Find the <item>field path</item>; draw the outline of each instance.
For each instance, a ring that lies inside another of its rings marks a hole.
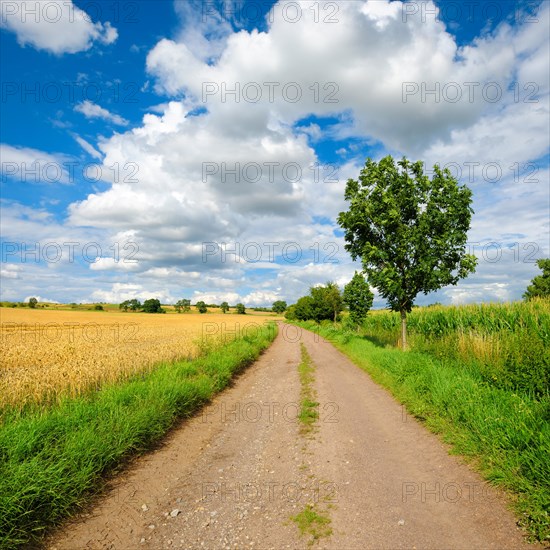
[[[326,341],[309,332],[282,324],[279,335],[264,355],[199,414],[172,431],[161,448],[138,459],[112,483],[111,490],[90,510],[65,526],[46,542],[49,549],[220,548],[307,548],[312,536],[301,534],[291,518],[309,506],[323,517],[330,518],[331,535],[321,537],[313,547],[339,549],[466,549],[541,548],[525,543],[503,496],[490,488],[458,458],[450,455],[444,445],[404,411],[390,395]],[[296,419],[301,389],[298,369],[302,341],[315,364],[314,385],[320,418],[312,432],[305,435]]]

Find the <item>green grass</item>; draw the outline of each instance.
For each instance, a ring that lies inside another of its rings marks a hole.
[[[251,335],[227,344],[193,361],[161,365],[153,371],[124,383],[108,386],[85,398],[68,400],[52,408],[5,415],[0,430],[0,548],[13,548],[38,541],[47,528],[60,522],[102,488],[104,476],[112,472],[131,456],[149,450],[180,419],[191,415],[229,383],[233,375],[254,361],[275,337],[276,327],[272,324]]]
[[[316,422],[319,417],[318,407],[319,403],[315,401],[315,392],[313,388],[315,367],[303,343],[301,343],[301,362],[298,367],[301,386],[301,394],[300,411],[297,419],[302,423],[301,432],[308,433],[312,431]]]
[[[536,395],[531,392],[514,391],[488,381],[485,373],[475,368],[475,361],[465,365],[459,360],[416,351],[402,352],[398,349],[382,346],[373,342],[371,337],[351,332],[328,324],[320,327],[314,323],[301,323],[303,327],[312,329],[328,339],[404,404],[409,412],[423,421],[430,430],[441,435],[444,441],[451,444],[454,452],[468,457],[486,479],[508,491],[512,498],[519,522],[533,538],[543,541],[550,541],[550,399],[547,395]]]
[[[548,395],[550,384],[550,299],[537,299],[527,302],[517,302],[505,304],[478,304],[455,307],[438,306],[415,308],[407,317],[408,341],[411,350],[427,352],[439,358],[455,359],[476,371],[490,384],[501,388],[539,396]],[[375,343],[393,346],[398,340],[400,333],[400,314],[386,311],[369,314],[360,331]]]
[[[314,505],[308,504],[303,510],[291,518],[295,523],[303,536],[311,536],[309,543],[310,545],[317,541],[321,538],[330,536],[332,534],[331,521],[330,517],[317,509]]]

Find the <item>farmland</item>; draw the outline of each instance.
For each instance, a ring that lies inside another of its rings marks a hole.
[[[157,315],[134,313],[7,308],[0,308],[0,352],[3,360],[0,369],[0,409],[20,409],[31,404],[54,404],[64,398],[82,396],[106,384],[126,380],[149,371],[157,364],[195,358],[201,350],[215,346],[216,342],[231,340],[255,331],[263,324],[266,316],[243,316],[215,313],[206,315],[192,314],[177,314]]]
[[[0,374],[2,402],[0,427],[0,548],[12,548],[40,538],[47,527],[59,522],[101,487],[105,476],[121,465],[129,457],[148,450],[163,437],[178,419],[189,417],[229,383],[233,375],[255,360],[276,336],[276,326],[264,323],[268,317],[213,314],[158,315],[93,311],[62,311],[9,309],[1,308],[3,362]]]

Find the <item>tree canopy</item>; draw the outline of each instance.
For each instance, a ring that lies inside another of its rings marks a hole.
[[[284,313],[287,308],[287,301],[277,300],[272,305],[272,311],[276,313]]]
[[[352,325],[358,325],[362,323],[372,306],[374,297],[369,285],[362,274],[356,271],[352,279],[344,288],[343,299],[344,303],[348,306],[349,312],[349,320]]]
[[[345,232],[346,248],[354,260],[360,258],[369,281],[387,301],[390,308],[401,313],[402,325],[402,346],[406,348],[406,313],[410,311],[419,292],[426,294],[447,285],[454,285],[462,278],[475,271],[476,257],[466,253],[467,236],[473,211],[471,207],[472,193],[468,187],[460,185],[447,169],[441,170],[438,164],[434,166],[432,179],[425,175],[422,161],[412,162],[404,158],[396,163],[390,155],[377,162],[368,159],[357,180],[348,179],[344,196],[349,205],[348,211],[339,213],[338,222]]]
[[[337,285],[333,282],[327,282],[325,286],[311,287],[309,295],[300,298],[295,305],[288,308],[286,317],[290,319],[322,321],[320,320],[337,320],[339,315],[343,309],[342,297]]]
[[[195,306],[199,312],[200,313],[202,314],[207,313],[207,306],[205,302],[203,301],[198,301],[195,305]]]
[[[527,288],[523,296],[527,301],[536,297],[550,297],[550,259],[537,259],[537,266],[543,271],[542,275],[538,275],[533,278],[530,285]]]

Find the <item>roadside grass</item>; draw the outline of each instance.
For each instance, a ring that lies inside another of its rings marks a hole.
[[[178,419],[189,417],[227,385],[235,374],[253,362],[276,336],[276,326],[272,323],[249,335],[225,344],[194,360],[161,364],[152,371],[138,376],[127,382],[109,385],[86,397],[67,399],[55,406],[4,415],[0,430],[0,548],[11,549],[39,542],[45,531],[73,513],[104,486],[104,475],[112,473],[130,457],[146,451],[159,441]]]
[[[376,344],[367,337],[329,324],[320,326],[312,322],[297,324],[324,336],[377,382],[388,389],[415,416],[453,448],[453,452],[467,457],[489,482],[508,491],[512,497],[519,523],[534,540],[550,542],[550,399],[548,394],[536,396],[527,392],[515,391],[492,385],[474,363],[464,364],[457,359],[436,357],[426,352],[405,352]]]

